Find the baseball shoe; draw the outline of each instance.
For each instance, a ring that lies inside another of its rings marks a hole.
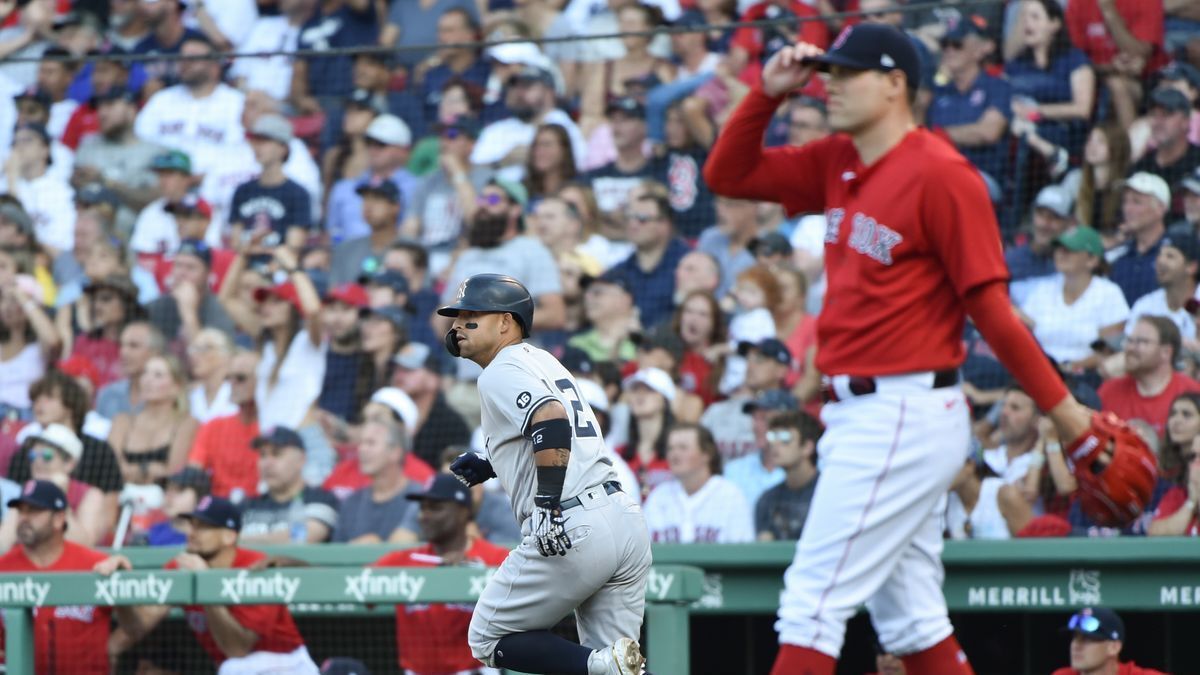
[[[645,660],[641,653],[637,642],[629,638],[620,638],[613,645],[592,652],[588,660],[588,675],[642,675]]]

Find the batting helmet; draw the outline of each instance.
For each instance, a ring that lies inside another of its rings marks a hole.
[[[534,301],[525,286],[511,276],[496,274],[477,274],[468,278],[460,284],[454,303],[437,309],[437,313],[442,316],[455,317],[462,311],[511,313],[521,327],[523,337],[528,337],[532,326],[534,310]]]

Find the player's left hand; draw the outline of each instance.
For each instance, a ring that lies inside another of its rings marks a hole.
[[[572,545],[570,540],[565,531],[565,521],[557,499],[540,495],[535,497],[534,526],[533,534],[536,546],[540,554],[545,557],[558,555],[565,556]]]
[[[468,488],[482,483],[497,476],[489,460],[474,452],[467,452],[458,456],[450,465],[450,472]]]

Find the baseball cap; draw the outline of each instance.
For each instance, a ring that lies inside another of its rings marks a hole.
[[[73,378],[85,378],[91,383],[93,390],[98,390],[101,376],[99,369],[91,359],[81,354],[75,354],[65,359],[61,360],[56,364],[56,368],[61,372]]]
[[[60,450],[76,460],[81,458],[83,450],[82,443],[76,434],[62,424],[49,424],[39,432],[31,436],[32,441],[44,443]]]
[[[676,394],[676,387],[670,376],[663,370],[656,368],[643,368],[626,378],[622,387],[627,390],[636,384],[640,384],[660,394],[669,402],[673,402]]]
[[[264,114],[256,119],[247,135],[253,137],[268,139],[286,145],[290,144],[294,137],[292,124],[283,116],[276,114]]]
[[[1140,193],[1150,195],[1158,199],[1167,209],[1171,206],[1171,193],[1168,185],[1164,179],[1156,174],[1144,171],[1135,173],[1123,182],[1123,187]]]
[[[792,363],[792,357],[788,349],[784,343],[775,338],[768,338],[756,343],[743,341],[738,343],[737,348],[738,354],[744,357],[748,355],[751,351],[758,351],[765,356],[784,365],[790,366]]]
[[[559,361],[568,372],[575,373],[592,374],[595,370],[595,366],[590,356],[583,350],[577,347],[569,346],[564,349],[562,356]]]
[[[509,85],[525,83],[540,83],[553,89],[555,85],[553,75],[547,70],[535,65],[526,65],[509,78]]]
[[[399,330],[404,330],[408,324],[409,320],[407,313],[401,308],[394,306],[383,306],[381,307],[364,307],[359,310],[360,319],[381,318],[393,324]]]
[[[1192,109],[1192,105],[1185,94],[1172,87],[1158,87],[1152,94],[1150,108],[1161,108],[1169,112],[1189,113]]]
[[[400,118],[390,114],[381,114],[372,121],[364,134],[365,138],[376,141],[385,145],[408,146],[412,144],[412,134],[407,124]]]
[[[1169,246],[1177,250],[1184,256],[1186,260],[1193,262],[1200,261],[1200,241],[1194,236],[1185,234],[1181,232],[1170,232],[1161,242],[1161,246]]]
[[[303,312],[303,308],[297,291],[293,283],[288,282],[270,287],[261,287],[254,290],[253,296],[255,301],[260,303],[270,298],[277,298],[286,301],[299,311]]]
[[[211,479],[205,471],[199,468],[192,466],[187,466],[168,477],[167,482],[185,488],[193,488],[202,496],[207,495],[211,489]]]
[[[533,65],[544,63],[546,58],[534,43],[526,41],[510,42],[498,44],[488,48],[485,53],[489,57],[501,63],[511,65],[515,64],[528,65]]]
[[[213,213],[212,206],[195,192],[188,192],[179,202],[168,204],[164,209],[166,212],[174,214],[197,214],[206,218],[211,218]]]
[[[373,177],[372,179],[359,184],[356,188],[355,192],[360,195],[364,196],[368,194],[372,194],[397,204],[403,203],[402,196],[399,188],[394,181],[384,178]]]
[[[646,115],[646,111],[645,107],[638,99],[626,96],[613,99],[607,105],[605,111],[605,115],[610,115],[616,112],[622,113],[628,116],[638,118],[644,119]]]
[[[179,246],[174,256],[189,255],[198,258],[207,267],[211,267],[212,259],[212,253],[210,248],[207,243],[202,240],[196,239],[185,239],[180,242]]]
[[[178,517],[195,520],[215,526],[240,531],[241,525],[241,513],[237,506],[227,499],[215,496],[208,495],[201,498],[194,511],[182,514]]]
[[[363,308],[369,305],[369,298],[365,289],[359,284],[347,282],[337,286],[324,295],[323,299],[325,303],[341,302],[345,304],[358,308]]]
[[[13,97],[15,101],[32,100],[48,110],[52,105],[52,99],[48,93],[36,88],[31,87],[24,90]]]
[[[845,28],[836,38],[827,52],[821,55],[804,59],[804,64],[816,64],[823,69],[836,65],[855,69],[887,72],[898,70],[904,72],[909,87],[917,87],[920,82],[920,58],[907,35],[897,28],[883,24],[862,23]]]
[[[1125,628],[1122,620],[1114,611],[1100,607],[1085,607],[1071,617],[1063,630],[1076,633],[1088,639],[1098,641],[1107,641],[1112,640],[1123,641],[1125,636]]]
[[[1174,61],[1166,66],[1160,71],[1161,79],[1167,81],[1182,80],[1186,80],[1193,88],[1200,89],[1200,70],[1188,63],[1181,61]]]
[[[528,204],[529,198],[527,189],[522,183],[498,178],[494,178],[488,183],[498,187],[506,193],[512,201],[518,204],[524,209]]]
[[[133,300],[137,298],[138,294],[137,288],[128,277],[118,274],[111,274],[101,279],[90,282],[84,289],[85,293],[93,293],[102,289],[110,289],[124,296],[128,300]]]
[[[264,446],[269,445],[277,447],[296,447],[303,451],[306,451],[306,447],[301,437],[295,430],[281,426],[277,426],[266,430],[252,441],[251,446],[256,449],[260,449]]]
[[[788,239],[780,232],[773,231],[762,235],[751,241],[747,248],[752,255],[778,255],[791,256],[793,249]]]
[[[633,296],[633,284],[626,272],[618,268],[612,268],[597,277],[588,275],[584,275],[580,280],[580,287],[585,290],[596,283],[613,285],[621,289],[631,297]]]
[[[0,204],[0,219],[4,220],[16,226],[23,232],[27,234],[33,234],[33,223],[31,218],[21,205],[10,202]]]
[[[1197,167],[1181,181],[1181,186],[1185,189],[1194,194],[1200,194],[1200,167]]]
[[[367,109],[372,110],[378,114],[386,113],[385,109],[369,90],[359,88],[352,91],[345,101],[345,106],[356,106]]]
[[[473,506],[470,491],[453,475],[446,473],[440,473],[434,476],[426,491],[406,495],[404,499],[412,501],[447,501],[456,503],[462,506],[470,508]]]
[[[20,495],[8,501],[6,507],[12,508],[20,504],[25,504],[40,509],[54,511],[64,511],[67,507],[67,501],[66,496],[60,488],[52,482],[39,480],[28,480],[23,485]]]
[[[648,332],[630,334],[630,340],[640,349],[648,351],[656,349],[662,349],[670,353],[677,363],[682,361],[685,349],[682,339],[672,329],[670,325],[664,323]]]
[[[51,138],[45,126],[39,123],[31,122],[25,122],[15,126],[15,131],[26,130],[30,131],[39,136],[46,145],[50,145],[51,141]]]
[[[415,403],[407,393],[397,387],[383,387],[373,393],[369,402],[382,404],[391,409],[401,420],[410,434],[415,432],[419,423],[419,412]]]
[[[702,12],[696,9],[692,9],[683,12],[675,21],[671,22],[671,26],[679,28],[690,28],[708,26],[709,23]]]
[[[1048,185],[1039,191],[1034,203],[1034,208],[1043,208],[1051,211],[1060,217],[1067,218],[1071,216],[1073,204],[1073,199],[1070,193],[1063,187],[1056,185]]]
[[[151,169],[155,171],[177,171],[188,175],[192,175],[192,167],[190,157],[185,153],[179,150],[171,150],[156,156],[151,163]]]
[[[1086,252],[1099,257],[1104,257],[1104,245],[1099,233],[1091,227],[1086,225],[1075,225],[1054,240],[1054,245],[1061,246],[1071,251]]]
[[[989,37],[987,33],[988,25],[986,19],[978,15],[971,15],[963,17],[949,30],[945,34],[942,39],[943,42],[950,41],[961,41],[970,35],[974,35],[985,38]]]
[[[409,342],[393,356],[392,360],[394,364],[406,370],[414,370],[425,369],[437,373],[441,373],[439,356],[429,345],[419,342]]]
[[[586,378],[579,378],[575,383],[580,398],[587,402],[594,412],[602,412],[607,414],[609,412],[610,402],[602,386],[594,380]]]
[[[321,675],[370,675],[370,672],[362,662],[356,659],[345,657],[336,657],[327,659],[322,664],[320,670]]]
[[[120,200],[114,192],[100,183],[88,183],[75,192],[74,199],[76,204],[84,206],[89,206],[101,204],[106,204],[111,206],[114,210],[120,207]]]
[[[358,279],[358,283],[362,285],[376,285],[390,287],[395,293],[407,295],[410,291],[408,278],[403,274],[397,271],[385,267],[381,267],[376,270],[374,274],[368,274],[361,275]]]
[[[799,405],[794,396],[785,389],[771,389],[761,393],[754,399],[743,404],[742,410],[745,414],[750,414],[760,410],[767,411],[786,411],[798,409]]]

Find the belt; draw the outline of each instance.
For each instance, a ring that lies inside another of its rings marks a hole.
[[[863,376],[851,376],[848,380],[847,387],[851,396],[861,396],[876,393],[878,386],[878,378]],[[934,372],[932,387],[934,389],[953,386],[959,382],[959,371],[955,369],[948,369]],[[840,400],[832,384],[832,378],[825,378],[822,383],[821,394],[823,402],[836,402]]]
[[[605,490],[606,494],[611,495],[622,490],[620,483],[616,481],[609,481],[602,484],[602,486]],[[561,502],[560,509],[563,511],[576,507],[581,506],[582,502],[578,496]]]

